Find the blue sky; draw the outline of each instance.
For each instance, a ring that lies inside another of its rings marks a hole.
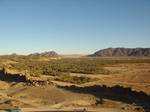
[[[0,0],[0,54],[8,54],[12,53],[27,54],[33,52],[37,52],[48,51],[53,50],[61,54],[87,54],[92,53],[100,49],[110,47],[150,47],[150,0]]]

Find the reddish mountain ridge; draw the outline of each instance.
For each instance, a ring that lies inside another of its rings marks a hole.
[[[104,57],[112,57],[110,56],[117,57],[127,56],[140,57],[150,57],[150,48],[105,48],[107,49],[103,49],[98,51],[91,55],[89,56]]]

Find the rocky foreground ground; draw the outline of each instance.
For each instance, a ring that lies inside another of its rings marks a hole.
[[[57,81],[46,81],[46,77],[36,78],[31,78],[27,77],[23,78],[23,77],[17,80],[11,76],[11,80],[7,80],[1,76],[6,75],[1,71],[0,90],[0,110],[15,109],[19,109],[22,111],[74,111],[72,112],[79,111],[84,111],[109,112],[145,112],[143,111],[149,112],[150,110],[150,70],[150,64],[146,63],[137,63],[135,64],[117,64],[112,66],[107,66],[104,68],[111,70],[113,73],[105,76],[100,74],[91,75],[85,74],[77,74],[73,73],[69,75],[85,75],[91,78],[98,78],[99,80],[78,85],[79,84],[74,84],[65,82]],[[7,75],[14,75],[15,74],[7,73]],[[20,75],[16,77],[21,77]]]

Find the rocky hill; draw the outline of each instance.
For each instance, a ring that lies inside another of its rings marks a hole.
[[[60,56],[54,51],[48,51],[50,52],[37,53],[30,54],[29,56],[37,56],[50,57],[55,57]]]
[[[139,57],[150,57],[150,48],[106,48],[108,49],[103,49],[98,51],[91,55],[88,56],[104,57],[120,57],[124,56],[124,57],[128,56]]]

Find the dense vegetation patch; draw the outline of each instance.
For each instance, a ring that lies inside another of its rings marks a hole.
[[[67,58],[63,58],[58,60],[54,60],[50,59],[45,61],[46,60],[41,60],[45,58],[43,57],[39,57],[21,56],[13,55],[9,56],[1,56],[0,58],[0,66],[4,66],[1,63],[10,60],[8,61],[13,61],[16,63],[10,63],[5,65],[7,68],[14,69],[21,71],[25,71],[29,73],[29,74],[33,76],[46,75],[57,76],[63,73],[74,73],[93,74],[102,74],[106,75],[112,73],[108,70],[104,68],[107,66],[109,66],[114,64],[127,63],[150,63],[150,59],[134,58],[124,58],[120,59],[116,58],[117,59],[105,58]]]
[[[75,73],[92,74],[109,74],[109,71],[103,68],[102,66],[95,62],[91,61],[84,60],[68,59],[61,59],[63,60],[59,60],[43,61],[24,61],[20,63],[11,64],[11,68],[16,69],[21,71],[26,70],[32,75],[42,75],[40,74],[45,75],[51,75],[56,76],[54,75],[59,75],[59,73]]]
[[[55,78],[56,81],[69,82],[70,83],[77,84],[81,84],[93,81],[98,80],[96,78],[92,79],[88,77],[82,76],[78,77],[80,76],[70,76],[69,74],[65,73],[66,74],[61,74],[60,76]]]

